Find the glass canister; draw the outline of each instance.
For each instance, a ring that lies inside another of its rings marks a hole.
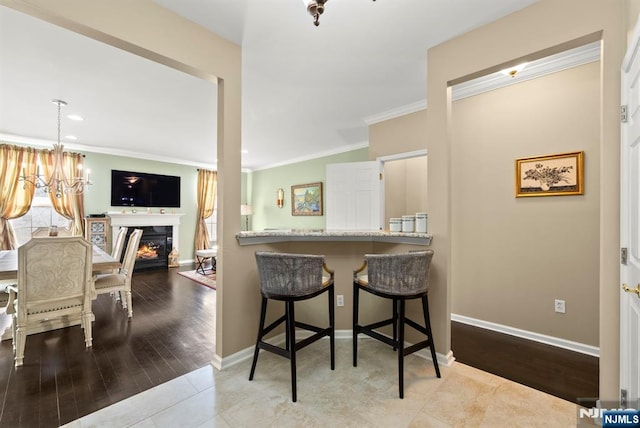
[[[427,233],[427,228],[428,214],[426,213],[416,213],[415,227],[415,231],[418,233]]]
[[[390,232],[401,232],[402,230],[402,218],[390,218],[389,224],[389,228]]]
[[[415,220],[415,216],[413,215],[403,215],[402,218],[402,232],[406,233],[410,233],[414,232]]]

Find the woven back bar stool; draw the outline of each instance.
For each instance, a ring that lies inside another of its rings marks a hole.
[[[326,267],[323,255],[311,255],[265,252],[255,252],[262,298],[261,312],[259,328],[249,380],[253,379],[260,349],[265,350],[290,359],[291,369],[292,401],[297,402],[296,373],[296,352],[326,336],[330,337],[330,358],[331,370],[335,369],[334,291],[334,272]],[[301,322],[295,320],[294,302],[312,298],[326,292],[328,293],[328,304],[329,322],[327,327],[320,327]],[[285,302],[285,313],[269,325],[265,326],[268,299],[279,300]],[[264,336],[283,323],[285,324],[285,348],[270,344],[264,341]],[[313,332],[311,336],[296,342],[295,337],[296,327]],[[328,274],[323,277],[323,271]]]
[[[397,254],[369,254],[364,256],[365,262],[360,268],[354,271],[353,282],[353,366],[357,368],[357,335],[362,333],[389,345],[398,352],[399,397],[404,398],[404,357],[417,351],[429,347],[437,378],[441,377],[434,347],[428,307],[428,283],[430,266],[433,255],[433,250],[428,250]],[[388,299],[392,299],[393,305],[391,318],[363,326],[358,323],[359,295],[360,290]],[[405,317],[405,302],[410,299],[421,299],[425,326]],[[406,348],[404,343],[405,333],[405,324],[424,334],[427,339]],[[392,325],[393,335],[392,339],[375,330],[388,325]],[[361,274],[366,267],[367,273]]]

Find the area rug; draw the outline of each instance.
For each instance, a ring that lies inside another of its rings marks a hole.
[[[206,286],[215,290],[216,288],[216,274],[214,273],[203,275],[199,273],[194,270],[188,271],[180,271],[176,273],[202,285]]]

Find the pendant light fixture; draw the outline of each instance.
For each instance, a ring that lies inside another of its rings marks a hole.
[[[19,179],[25,182],[25,186],[29,183],[37,189],[42,189],[46,194],[53,193],[57,198],[61,198],[64,194],[71,193],[82,194],[86,185],[92,185],[89,178],[89,169],[85,178],[82,174],[82,164],[78,165],[78,176],[67,177],[64,171],[64,148],[61,142],[61,107],[68,105],[65,101],[53,98],[52,102],[57,105],[57,141],[53,146],[53,167],[50,178],[48,180],[40,174],[38,166],[36,175],[26,176],[23,167],[23,174]]]
[[[319,17],[323,14],[325,7],[325,3],[329,0],[303,0],[308,12],[310,13],[313,18],[313,22],[315,26],[319,26]],[[375,1],[377,0],[372,0]]]

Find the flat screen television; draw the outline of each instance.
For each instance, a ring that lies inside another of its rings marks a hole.
[[[176,208],[180,207],[180,177],[147,173],[133,172],[128,171],[112,170],[111,185],[111,206],[163,207],[172,208]]]

